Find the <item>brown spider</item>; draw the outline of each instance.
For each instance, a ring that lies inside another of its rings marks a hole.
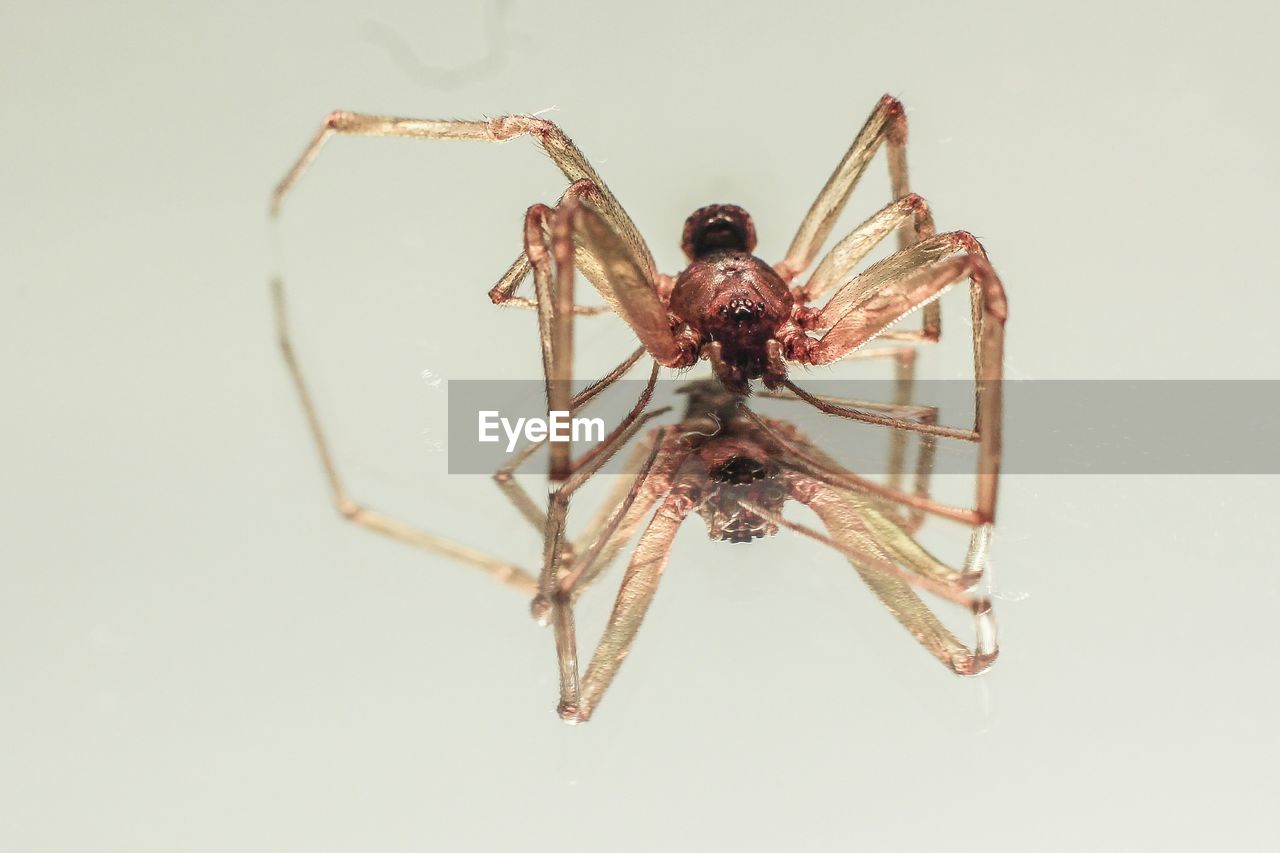
[[[379,532],[471,564],[532,597],[535,617],[554,623],[561,668],[561,714],[571,721],[586,719],[617,671],[649,604],[680,521],[697,508],[714,537],[746,542],[786,526],[825,542],[846,555],[899,620],[932,652],[959,673],[980,673],[996,656],[989,601],[965,596],[958,583],[977,579],[995,510],[1000,444],[1003,332],[1008,310],[1002,286],[977,239],[965,231],[936,234],[927,203],[907,189],[906,122],[900,102],[884,96],[803,219],[785,259],[772,266],[754,255],[755,229],[749,214],[734,205],[713,205],[696,210],[685,222],[682,245],[690,263],[676,276],[661,275],[635,225],[575,145],[551,122],[530,116],[506,116],[484,121],[437,121],[332,113],[273,194],[273,213],[331,134],[501,141],[531,134],[572,183],[554,208],[535,203],[525,214],[524,249],[490,292],[491,301],[537,309],[549,411],[575,411],[625,373],[646,351],[655,361],[646,392],[610,436],[579,460],[570,459],[568,443],[551,444],[549,477],[559,483],[544,514],[513,481],[512,473],[537,445],[531,445],[496,477],[525,517],[545,534],[541,576],[394,520],[351,501],[343,487],[288,338],[281,290],[277,290],[281,343],[339,509],[344,516]],[[875,338],[931,343],[941,335],[937,296],[967,276],[971,282],[976,403],[974,429],[947,428],[911,408],[836,400],[806,393],[787,378],[786,361],[813,366],[901,351],[865,346]],[[827,413],[924,435],[978,443],[977,500],[971,509],[940,504],[923,491],[870,483],[841,470],[786,424],[757,417],[739,399],[760,378],[770,394],[804,401]],[[680,426],[654,431],[649,456],[613,513],[606,509],[575,544],[564,541],[570,496],[656,412],[645,413],[660,367],[681,368],[709,360],[719,387],[698,386],[685,425],[712,417],[720,425],[705,441],[692,441]],[[579,690],[572,603],[660,501],[632,559],[612,617]],[[572,316],[612,310],[628,323],[642,345],[630,358],[577,396],[572,394]],[[958,574],[929,557],[885,507],[893,503],[959,520],[975,528],[966,568]],[[886,141],[893,200],[834,245],[803,284],[791,284],[814,261],[866,166]],[[971,652],[940,626],[907,585],[922,587],[970,607],[978,623],[979,643]],[[786,521],[778,514],[786,497],[807,503],[822,519],[829,537]],[[580,270],[606,301],[605,307],[581,306],[573,301],[574,273]],[[899,251],[859,273],[855,267],[894,230],[899,231]],[[924,309],[918,332],[889,328],[915,309]],[[532,270],[535,299],[515,295]],[[836,292],[820,309],[811,304],[833,288]]]
[[[948,286],[970,277],[975,337],[975,368],[978,382],[998,387],[1007,307],[1003,288],[978,241],[964,230],[936,235],[927,202],[909,191],[905,153],[907,130],[902,104],[888,94],[881,99],[804,218],[785,258],[774,266],[751,254],[756,242],[752,219],[739,206],[715,205],[697,210],[685,223],[682,245],[691,263],[675,278],[658,272],[649,249],[629,216],[573,142],[554,123],[532,116],[505,116],[483,121],[418,120],[335,112],[328,116],[299,160],[274,190],[272,214],[332,134],[500,141],[531,134],[572,183],[555,209],[536,203],[526,212],[524,251],[489,293],[493,301],[538,309],[549,412],[569,409],[572,374],[572,314],[598,313],[600,309],[573,303],[574,269],[581,270],[613,311],[626,321],[652,359],[666,368],[684,368],[706,358],[727,390],[745,394],[752,379],[761,378],[769,389],[783,386],[827,413],[907,429],[926,429],[920,425],[832,405],[797,388],[787,377],[786,361],[819,366],[846,358],[876,337],[936,342],[940,334],[940,314],[933,302]],[[804,284],[790,283],[813,262],[869,161],[885,141],[894,200],[833,246]],[[993,517],[1001,398],[992,386],[969,439],[982,442],[984,486],[977,510],[987,521]],[[884,237],[899,229],[900,251],[856,275],[853,269]],[[567,444],[552,445],[550,467],[553,480],[565,480],[572,471]],[[918,308],[924,308],[920,331],[894,332],[888,327]],[[514,295],[532,267],[536,294],[534,301]],[[810,304],[834,287],[836,294],[820,309]]]

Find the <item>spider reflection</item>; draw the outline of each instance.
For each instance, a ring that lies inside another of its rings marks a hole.
[[[686,386],[687,406],[680,423],[649,430],[631,451],[628,474],[576,547],[565,543],[564,529],[573,495],[598,466],[586,468],[553,498],[547,519],[544,576],[555,578],[551,598],[535,598],[534,613],[554,623],[561,677],[560,716],[572,723],[590,718],[629,651],[670,558],[674,538],[681,524],[693,513],[703,518],[710,538],[738,544],[777,534],[782,527],[818,541],[845,557],[883,604],[929,652],[958,674],[975,675],[987,669],[997,656],[994,618],[989,599],[965,591],[981,577],[991,525],[973,524],[967,559],[956,569],[937,559],[912,537],[930,503],[860,478],[844,470],[789,422],[759,415],[717,381],[707,380]],[[573,608],[577,599],[641,528],[611,615],[584,675],[579,676]],[[921,591],[966,608],[973,616],[976,638],[972,649],[961,642],[920,598]],[[813,510],[826,530],[820,531],[786,519],[782,514],[786,501],[795,501]],[[894,415],[928,418],[930,410],[900,405]],[[924,445],[932,448],[933,436],[924,436]]]

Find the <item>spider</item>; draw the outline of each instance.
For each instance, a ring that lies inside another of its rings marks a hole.
[[[887,95],[878,103],[804,218],[784,259],[772,265],[754,255],[757,233],[749,213],[732,204],[701,207],[685,220],[681,243],[689,264],[675,276],[661,274],[634,223],[575,145],[556,125],[539,117],[510,115],[482,121],[421,120],[332,112],[272,195],[272,215],[333,134],[500,141],[531,135],[571,182],[555,207],[534,203],[525,214],[523,251],[489,292],[492,302],[537,310],[548,411],[576,411],[648,353],[654,363],[646,392],[609,437],[576,461],[565,442],[550,445],[549,478],[557,483],[544,514],[511,480],[514,463],[498,472],[497,479],[525,516],[544,533],[542,569],[536,580],[525,570],[373,512],[349,499],[339,478],[286,333],[282,292],[277,290],[281,341],[338,507],[344,516],[375,530],[478,566],[521,592],[534,592],[531,608],[541,623],[554,622],[561,667],[563,717],[586,720],[626,653],[661,572],[676,526],[694,507],[707,514],[712,534],[742,542],[787,526],[816,537],[875,571],[969,604],[979,622],[979,648],[965,654],[922,605],[868,583],[921,642],[958,672],[979,672],[995,657],[989,603],[963,597],[954,583],[977,573],[995,513],[1000,447],[1003,334],[1008,309],[1002,285],[979,242],[965,230],[936,234],[929,205],[907,187],[905,115],[901,103]],[[701,396],[719,401],[703,412],[689,410],[690,422],[712,413],[725,429],[698,446],[672,447],[674,432],[659,433],[624,507],[660,507],[637,546],[613,615],[579,692],[574,648],[572,602],[601,564],[600,551],[620,548],[642,520],[627,513],[595,519],[590,533],[573,544],[565,542],[564,525],[572,493],[655,413],[644,413],[660,368],[684,369],[708,360],[719,390]],[[941,338],[939,295],[967,277],[970,281],[976,399],[973,429],[946,427],[901,408],[830,399],[808,393],[787,378],[787,364],[820,365],[892,352],[869,344],[875,339],[925,343]],[[946,506],[921,493],[868,483],[836,469],[796,433],[747,413],[754,428],[724,407],[750,393],[753,380],[761,380],[768,394],[802,400],[831,415],[978,444],[977,498],[972,508]],[[849,530],[871,531],[900,543],[911,539],[905,528],[853,519],[864,510],[875,513],[875,501],[888,501],[962,521],[975,529],[970,559],[960,576],[903,545],[872,548]],[[583,392],[573,395],[573,317],[612,311],[626,322],[642,345],[627,360]],[[794,282],[816,259],[862,174],[881,145],[886,145],[893,200],[832,246],[803,283]],[[801,529],[777,515],[786,496],[807,503],[821,516],[831,536]],[[601,308],[574,301],[575,271],[581,271],[606,302]],[[900,249],[859,273],[858,264],[895,230]],[[890,328],[916,309],[923,309],[918,331]],[[700,482],[675,463],[693,455],[703,462]],[[706,457],[732,446],[741,451],[713,465]],[[516,295],[532,271],[534,299]],[[834,289],[821,308],[812,303]],[[849,489],[865,496],[850,504]],[[757,479],[767,484],[739,493]]]
[[[277,215],[283,200],[332,135],[503,141],[527,134],[535,139],[571,183],[555,208],[535,203],[525,213],[524,250],[488,294],[493,302],[537,309],[549,412],[569,410],[573,360],[572,319],[575,314],[599,313],[601,308],[573,302],[574,271],[580,269],[611,309],[629,325],[644,349],[658,365],[681,370],[705,358],[726,389],[743,395],[757,378],[769,389],[785,388],[828,414],[981,442],[978,514],[986,521],[993,519],[999,451],[1000,383],[1006,301],[1003,287],[978,241],[967,231],[936,234],[928,203],[909,190],[905,150],[908,129],[902,103],[887,94],[878,103],[802,221],[785,257],[773,266],[753,254],[757,237],[751,217],[740,207],[721,203],[696,210],[685,222],[681,243],[689,263],[676,277],[658,272],[651,252],[630,217],[574,143],[553,122],[533,116],[509,115],[480,121],[397,118],[337,112],[328,115],[306,149],[274,191],[270,210]],[[824,365],[846,358],[876,338],[935,342],[941,334],[940,314],[934,301],[945,288],[970,278],[976,375],[986,405],[979,407],[974,429],[965,434],[838,406],[802,391],[787,376],[787,364]],[[893,200],[837,243],[801,285],[792,282],[813,263],[863,172],[881,145],[886,144]],[[898,231],[900,251],[857,274],[854,268],[893,231]],[[554,444],[550,454],[550,477],[561,482],[573,473],[567,444]],[[924,308],[920,331],[896,331],[889,328],[910,312]],[[516,296],[516,290],[533,269],[535,299]],[[811,304],[834,288],[836,293],[820,308]]]

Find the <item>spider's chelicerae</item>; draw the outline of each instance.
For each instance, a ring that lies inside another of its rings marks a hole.
[[[971,524],[984,542],[995,514],[1000,445],[1003,332],[1008,310],[1003,288],[978,241],[965,230],[936,234],[928,203],[909,190],[905,152],[907,126],[901,103],[887,95],[876,106],[804,218],[784,259],[772,265],[753,254],[757,239],[751,217],[736,205],[716,204],[697,209],[685,222],[681,243],[689,263],[675,276],[660,273],[637,227],[580,151],[554,123],[534,116],[506,116],[480,121],[422,120],[332,112],[273,194],[272,213],[333,134],[497,141],[532,135],[571,182],[555,208],[535,203],[526,212],[523,251],[488,294],[493,302],[537,309],[549,411],[574,411],[627,371],[646,352],[654,361],[647,391],[624,421],[584,458],[572,460],[568,443],[550,444],[550,478],[559,483],[546,514],[517,498],[522,513],[545,532],[543,567],[536,581],[523,569],[368,510],[350,499],[340,481],[281,319],[281,340],[315,437],[336,503],[346,517],[380,532],[475,565],[533,597],[533,612],[543,623],[555,618],[559,645],[579,586],[563,531],[569,498],[578,485],[639,428],[660,367],[682,369],[706,359],[723,391],[732,398],[749,393],[751,381],[760,379],[769,391],[805,401],[828,414],[978,445],[977,497],[972,508],[951,506],[891,487],[873,488],[878,497]],[[883,408],[811,395],[788,379],[787,362],[820,366],[846,358],[889,354],[886,348],[867,345],[874,340],[936,342],[942,330],[936,297],[967,277],[970,282],[976,397],[973,429],[945,427],[898,407]],[[630,326],[641,346],[628,360],[582,393],[573,396],[573,317],[613,310]],[[813,264],[863,172],[881,145],[886,145],[893,200],[836,243],[802,282],[796,281]],[[604,307],[578,305],[573,296],[575,271],[581,271],[605,300]],[[610,626],[596,656],[627,647],[635,624]],[[883,240],[897,231],[899,251],[859,272],[858,265]],[[729,479],[762,463],[744,456],[717,467]],[[923,322],[915,329],[890,328],[918,308]],[[533,300],[516,294],[532,270],[535,290]],[[608,675],[596,686],[595,701],[617,665],[604,662]],[[971,660],[985,664],[995,655],[993,646]],[[511,495],[510,466],[498,478]],[[571,703],[571,714],[583,719],[590,710]],[[764,518],[749,506],[747,516]],[[644,586],[651,596],[655,577]],[[824,305],[814,303],[834,290]]]

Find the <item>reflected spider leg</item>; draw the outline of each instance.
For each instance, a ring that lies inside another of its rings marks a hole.
[[[340,476],[326,435],[307,385],[289,333],[286,299],[282,280],[271,281],[278,341],[292,381],[300,401],[336,507],[344,518],[382,534],[430,552],[441,554],[479,569],[504,584],[526,595],[531,595],[536,591],[537,580],[525,569],[475,549],[427,532],[368,508],[351,499]]]
[[[989,598],[959,594],[947,579],[965,574],[981,574],[981,567],[966,566],[963,572],[956,572],[938,561],[902,532],[884,526],[870,537],[857,518],[867,508],[850,505],[849,496],[815,481],[798,479],[792,494],[811,508],[823,521],[838,547],[876,595],[902,625],[933,655],[959,675],[976,675],[988,669],[998,655],[994,615]],[[976,640],[972,650],[953,635],[913,590],[912,586],[921,587],[969,608],[974,617]],[[797,525],[787,523],[789,527],[814,535]],[[898,571],[896,563],[901,563],[910,573]],[[977,556],[971,547],[968,559]]]
[[[623,578],[610,618],[584,675],[577,696],[562,694],[559,710],[562,719],[574,723],[588,720],[604,693],[612,682],[628,652],[656,591],[659,580],[668,562],[675,534],[695,504],[689,493],[697,486],[687,475],[675,483],[663,499],[640,538]],[[571,608],[564,607],[556,610],[568,612]],[[576,650],[572,657],[576,663]],[[561,631],[557,630],[558,641]]]
[[[647,514],[661,497],[675,472],[683,462],[689,449],[676,427],[668,426],[644,436],[623,466],[622,473],[611,494],[575,544],[576,551],[583,556],[561,579],[556,594],[569,603],[575,602],[616,559],[622,548],[635,534]]]
[[[931,498],[927,492],[912,494],[893,489],[845,470],[824,454],[816,453],[811,446],[792,435],[784,435],[777,430],[777,424],[744,407],[745,415],[755,422],[777,445],[788,453],[792,464],[796,469],[821,482],[842,489],[851,490],[902,504],[913,509],[970,525],[979,525],[985,523],[977,510],[944,504]]]
[[[910,565],[915,573],[937,585],[954,589],[971,587],[982,578],[992,525],[965,520],[961,522],[973,528],[962,569],[955,569],[935,558],[912,537],[913,532],[887,512],[888,503],[877,495],[864,492],[853,485],[816,477],[811,474],[807,459],[791,458],[787,454],[783,464],[794,474],[789,480],[797,491],[794,497],[802,502],[819,488],[835,492],[849,512],[844,524],[846,545],[855,538],[865,541],[863,547],[874,551],[884,558],[897,560]],[[790,437],[793,446],[803,447],[808,457],[823,458],[828,464],[824,470],[851,474],[823,454],[803,435],[796,434]]]
[[[668,455],[659,460],[660,451],[668,448],[667,441],[673,431],[669,427],[657,430],[638,445],[624,468],[625,475],[579,541],[582,558],[558,583],[552,614],[560,679],[560,695],[558,713],[569,722],[577,722],[580,689],[574,606],[578,598],[616,557],[621,548],[628,542],[665,491],[661,485],[655,487],[651,478],[657,469],[656,482],[666,483],[672,464],[678,465],[684,458],[682,454]]]
[[[344,518],[398,540],[430,552],[442,554],[478,568],[517,590],[531,596],[537,592],[538,581],[527,570],[478,550],[430,533],[371,509],[351,499],[338,472],[334,456],[306,381],[289,330],[286,296],[282,280],[274,279],[271,284],[278,342],[290,376],[301,405],[335,505]],[[538,510],[514,479],[514,473],[543,442],[535,442],[524,449],[494,475],[502,491],[524,517],[530,521],[541,535],[547,529],[546,514]],[[587,405],[606,387],[625,373],[645,352],[640,348],[608,374],[572,398],[569,409],[576,411]],[[620,426],[573,465],[573,471],[593,459],[598,469],[634,432],[625,429],[629,421]],[[641,410],[649,401],[656,376],[655,368],[647,391],[636,408]],[[666,410],[658,410],[642,418],[632,418],[638,425]]]
[[[757,397],[804,402],[814,406],[814,401],[831,406],[863,412],[878,412],[898,420],[910,420],[933,426],[938,423],[938,409],[933,406],[912,404],[917,350],[911,347],[895,346],[891,347],[868,347],[852,351],[844,360],[869,360],[881,358],[893,358],[895,371],[893,403],[885,403],[803,393],[766,390],[757,392]],[[912,431],[894,428],[889,431],[890,450],[886,487],[893,492],[902,492],[906,465],[907,441]],[[916,433],[919,439],[914,476],[914,494],[921,497],[927,497],[937,445],[937,436],[927,433]],[[902,515],[898,521],[914,532],[923,523],[924,513],[920,508],[895,501],[885,501],[882,506],[886,511]],[[810,444],[808,448],[813,457],[834,468],[840,468],[831,458]]]
[[[522,516],[528,520],[540,535],[546,528],[546,512],[534,503],[531,497],[519,484],[514,475],[529,457],[548,441],[544,439],[528,444],[507,463],[496,471],[493,476],[494,480],[520,510]],[[644,356],[646,352],[641,346],[609,373],[574,396],[571,402],[570,411],[575,414],[590,403],[598,394],[622,376]],[[621,430],[625,424],[619,424],[615,431]],[[569,466],[572,471],[580,461]],[[609,441],[608,436],[602,443]]]
[[[540,576],[538,593],[532,604],[533,616],[544,625],[553,602],[562,562],[574,554],[565,543],[564,538],[569,501],[573,494],[592,476],[651,419],[668,411],[668,407],[641,414],[651,398],[659,367],[655,364],[645,390],[631,412],[605,439],[598,443],[574,465],[572,475],[548,495],[548,510],[544,541],[543,569]]]

